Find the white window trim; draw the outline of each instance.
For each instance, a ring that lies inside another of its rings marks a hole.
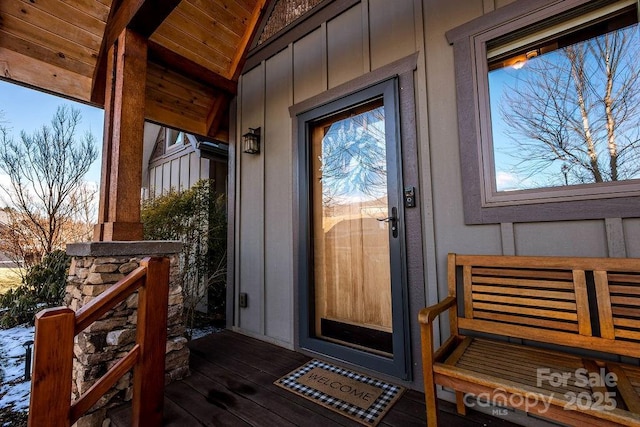
[[[186,132],[175,129],[169,128],[165,128],[165,151],[166,153],[174,151],[184,147],[186,138],[187,137]],[[176,142],[172,144],[169,143],[170,139],[171,132],[177,132]],[[181,134],[183,136],[178,139]]]

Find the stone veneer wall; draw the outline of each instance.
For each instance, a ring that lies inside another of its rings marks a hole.
[[[189,375],[189,353],[183,319],[183,294],[178,282],[178,252],[180,246],[174,242],[110,242],[68,245],[67,252],[73,256],[66,289],[65,304],[76,311],[139,266],[140,261],[147,256],[167,256],[170,260],[170,275],[165,372],[165,384]],[[136,338],[137,296],[136,292],[101,319],[95,322],[76,336],[74,346],[72,400],[87,391],[101,376],[133,347]],[[129,372],[83,417],[76,423],[77,427],[109,426],[106,410],[130,400],[132,396],[132,381],[133,373]],[[134,251],[144,255],[134,255]],[[149,246],[156,243],[155,247]]]

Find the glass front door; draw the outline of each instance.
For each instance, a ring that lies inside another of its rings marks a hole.
[[[312,131],[312,187],[315,323],[316,336],[367,351],[392,355],[392,318],[389,244],[390,210],[388,205],[384,107],[381,99],[314,124]]]
[[[303,221],[300,228],[308,240],[303,249],[301,272],[301,347],[404,378],[408,376],[408,342],[406,288],[402,263],[404,244],[402,217],[399,152],[396,122],[396,82],[391,80],[308,112],[299,117],[303,134],[307,185],[303,196],[308,202],[302,205]]]

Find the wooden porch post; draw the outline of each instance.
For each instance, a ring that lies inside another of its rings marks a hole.
[[[98,223],[94,229],[94,241],[123,241],[142,240],[143,234],[140,218],[140,197],[142,182],[142,163],[147,57],[147,39],[129,29],[124,29],[114,45],[110,48],[107,60],[107,83],[105,93],[105,115],[101,182]]]

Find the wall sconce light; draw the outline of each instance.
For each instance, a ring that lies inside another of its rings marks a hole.
[[[258,126],[258,128],[249,128],[249,132],[245,133],[243,136],[243,152],[251,154],[260,154],[260,136],[261,130]]]

